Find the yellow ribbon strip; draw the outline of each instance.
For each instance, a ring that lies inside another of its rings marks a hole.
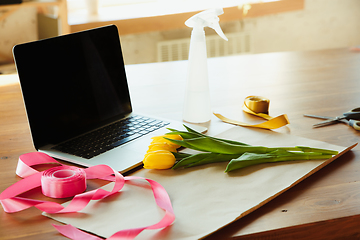
[[[290,123],[286,114],[284,114],[276,117],[272,117],[268,115],[268,110],[270,101],[269,99],[257,96],[250,96],[245,99],[244,104],[242,108],[245,112],[262,118],[268,121],[262,123],[253,125],[229,119],[215,112],[214,115],[224,122],[236,125],[247,127],[251,127],[269,129],[274,129],[279,128]]]

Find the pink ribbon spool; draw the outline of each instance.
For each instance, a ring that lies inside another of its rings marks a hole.
[[[41,177],[41,181],[42,193],[46,196],[53,198],[63,198],[72,197],[85,191],[86,189],[86,174],[84,170],[80,168],[69,166],[57,166],[59,167],[54,167],[44,171]]]

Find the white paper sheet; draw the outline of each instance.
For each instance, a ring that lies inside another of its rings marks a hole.
[[[146,230],[137,237],[137,239],[196,239],[201,238],[253,211],[313,173],[320,169],[335,159],[335,158],[326,161],[322,160],[301,161],[281,163],[271,163],[252,166],[229,173],[224,173],[227,163],[217,163],[181,170],[152,170],[142,169],[133,175],[152,179],[158,182],[167,190],[172,202],[176,217],[175,221],[172,226],[162,230]],[[104,237],[109,237],[117,231],[129,228],[146,226],[158,222],[164,214],[162,210],[156,206],[150,187],[143,187],[127,184],[119,194],[101,201],[93,201],[83,210],[79,213],[69,214],[56,214],[48,216],[57,220]],[[345,148],[321,142],[266,130],[262,130],[247,128],[235,127],[217,136],[218,137],[242,141],[252,145],[273,146],[307,146],[331,149],[345,152]],[[106,188],[111,189],[111,183]],[[146,181],[142,182],[147,186]]]

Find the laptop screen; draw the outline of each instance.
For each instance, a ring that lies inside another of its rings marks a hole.
[[[13,51],[18,73],[33,140],[36,148],[49,144],[55,144],[71,138],[89,130],[123,117],[132,111],[126,76],[118,31],[115,25],[104,27],[19,45],[15,46]]]

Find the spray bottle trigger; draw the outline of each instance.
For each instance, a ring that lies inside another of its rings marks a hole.
[[[218,22],[217,23],[213,23],[210,25],[208,26],[215,30],[218,35],[225,40],[228,41],[228,39],[223,32]]]

